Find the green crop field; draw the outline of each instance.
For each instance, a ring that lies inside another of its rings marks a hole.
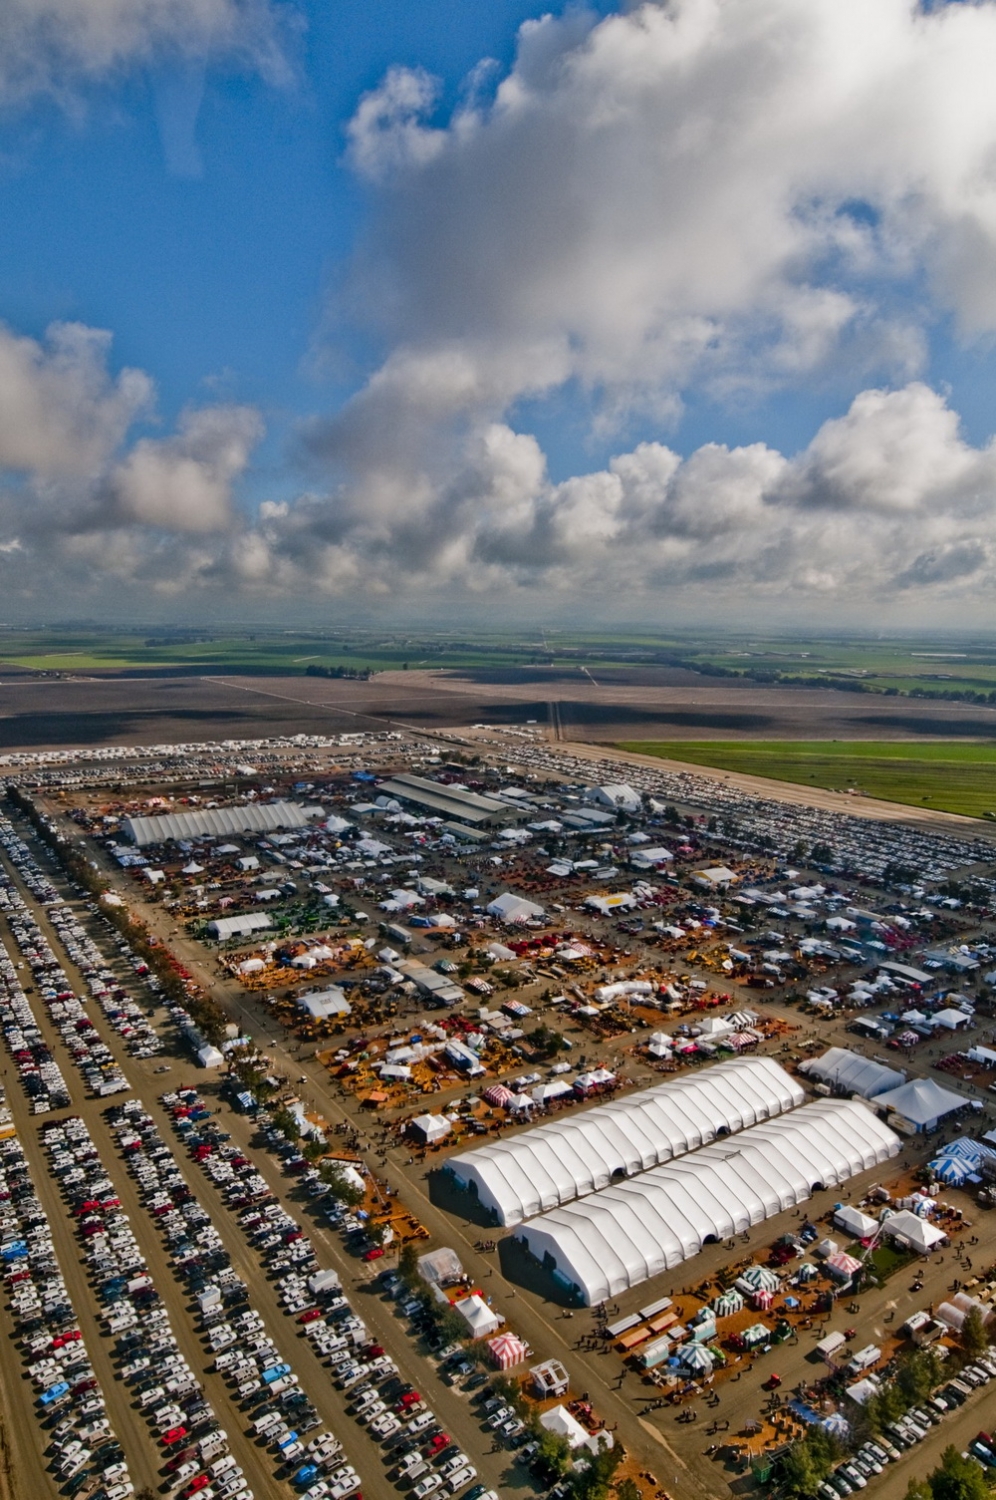
[[[996,742],[937,741],[912,743],[904,741],[714,742],[684,740],[664,742],[639,741],[622,743],[621,749],[712,767],[828,789],[857,792],[895,802],[978,817],[996,813]]]

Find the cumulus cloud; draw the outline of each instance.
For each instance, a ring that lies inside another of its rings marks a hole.
[[[165,440],[140,439],[108,478],[108,489],[122,520],[184,532],[213,532],[228,530],[233,522],[232,485],[245,470],[251,453],[263,433],[259,414],[247,407],[217,406],[184,413],[178,434]]]
[[[603,20],[577,10],[524,24],[514,65],[487,103],[475,93],[445,122],[432,118],[438,93],[425,73],[397,68],[360,103],[349,129],[351,163],[375,184],[375,221],[356,284],[380,310],[396,343],[391,366],[405,365],[415,386],[443,349],[483,367],[475,382],[491,388],[493,370],[530,370],[512,396],[576,379],[610,412],[668,410],[689,380],[720,390],[761,389],[846,359],[848,368],[910,377],[924,357],[922,314],[895,292],[928,295],[973,334],[996,327],[996,184],[990,166],[996,142],[996,101],[986,60],[996,46],[996,7],[989,0],[924,9],[908,0],[675,0],[635,6]],[[545,351],[536,370],[527,355]]]
[[[81,86],[110,79],[131,68],[157,62],[223,61],[250,68],[274,83],[286,80],[288,73],[283,35],[294,13],[274,0],[5,0],[0,9],[0,105],[20,104],[42,95],[67,103]]]
[[[732,610],[754,600],[803,602],[819,594],[883,609],[908,604],[909,590],[942,598],[955,587],[962,601],[984,599],[996,583],[996,443],[974,448],[965,440],[957,416],[938,393],[915,381],[898,390],[870,389],[859,393],[846,413],[823,424],[803,451],[787,456],[763,444],[731,447],[710,442],[684,458],[662,443],[646,442],[613,458],[605,468],[554,483],[537,440],[495,420],[454,440],[433,470],[381,479],[380,506],[357,506],[358,485],[372,483],[368,472],[325,495],[313,493],[294,504],[268,504],[221,566],[253,588],[273,591],[295,577],[327,592],[363,588],[405,600],[427,589],[504,599],[542,596],[568,606],[582,598],[600,608],[623,597],[646,602],[664,590]]]
[[[45,578],[69,567],[78,588],[98,585],[108,578],[149,579],[155,586],[176,587],[181,579],[190,582],[215,565],[218,537],[228,543],[240,522],[232,496],[264,429],[255,409],[231,405],[211,405],[183,412],[175,432],[164,437],[132,434],[137,420],[154,420],[154,385],[146,373],[129,368],[113,373],[109,366],[110,334],[80,325],[55,324],[41,341],[18,335],[0,325],[0,555],[7,566]],[[214,534],[215,552],[193,539]]]
[[[126,368],[115,378],[108,373],[107,362],[111,335],[76,323],[51,324],[43,342],[19,336],[0,324],[0,469],[29,472],[39,477],[84,477],[100,470],[136,417],[150,406],[153,390],[151,379],[141,371]]]
[[[295,600],[366,593],[399,605],[428,592],[511,609],[543,597],[578,611],[686,599],[732,611],[754,601],[846,601],[852,616],[924,599],[986,600],[996,582],[996,447],[968,442],[954,408],[925,378],[933,328],[943,319],[974,339],[996,330],[996,98],[988,64],[996,49],[996,0],[922,7],[911,0],[672,0],[632,5],[604,19],[578,8],[524,24],[509,72],[479,66],[448,116],[427,73],[396,67],[358,104],[348,130],[347,159],[369,192],[370,223],[343,302],[381,340],[386,355],[348,402],[300,429],[292,461],[307,488],[292,500],[287,482],[251,516],[237,494],[260,431],[256,414],[226,405],[189,413],[170,436],[128,435],[152,397],[147,376],[108,370],[106,335],[55,329],[43,344],[0,334],[0,464],[14,475],[0,511],[0,546],[21,545],[0,566],[19,569],[49,534],[81,574],[185,591],[207,586]],[[758,442],[677,450],[686,396],[744,402],[819,381],[834,411],[797,454]],[[522,412],[554,394],[581,411],[616,457],[557,480]],[[92,16],[270,15],[234,0],[75,0]],[[15,13],[49,13],[72,0],[15,0]],[[119,55],[87,42],[88,68],[115,68]],[[633,443],[634,415],[660,440]]]
[[[395,67],[356,107],[346,157],[369,186],[373,220],[350,286],[350,306],[378,328],[389,354],[340,411],[306,426],[300,445],[315,484],[300,502],[260,523],[250,552],[253,586],[266,587],[278,569],[302,569],[321,587],[505,589],[516,587],[617,598],[619,589],[724,589],[737,579],[754,593],[882,598],[922,590],[989,587],[994,452],[967,444],[956,412],[922,379],[934,322],[947,316],[971,338],[996,328],[996,99],[985,62],[996,46],[995,0],[930,7],[897,0],[672,0],[632,5],[604,19],[578,8],[525,23],[509,73],[478,69],[452,114],[441,114],[439,88],[424,72]],[[596,471],[553,484],[536,440],[515,428],[522,402],[568,391],[603,439],[638,415],[673,431],[687,393],[740,402],[812,379],[857,392],[799,454],[710,443],[683,458],[663,442],[645,442]]]

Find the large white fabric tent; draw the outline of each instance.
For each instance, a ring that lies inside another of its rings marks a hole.
[[[824,1099],[653,1169],[633,1181],[619,1183],[580,1202],[560,1206],[523,1227],[519,1235],[534,1256],[589,1305],[614,1297],[698,1253],[706,1243],[738,1234],[776,1214],[805,1201],[818,1186],[833,1187],[899,1153],[900,1139],[859,1101]]]
[[[323,815],[323,808],[279,800],[274,802],[243,804],[220,808],[203,808],[195,811],[122,819],[122,830],[133,843],[139,846],[166,841],[197,838],[206,835],[227,835],[245,832],[266,832],[280,828],[303,828],[312,820]]]
[[[558,1121],[450,1158],[446,1169],[505,1225],[514,1225],[537,1214],[608,1186],[615,1178],[632,1176],[704,1145],[722,1135],[732,1134],[795,1108],[805,1102],[802,1088],[771,1058],[758,1056],[734,1059]]]
[[[868,1099],[906,1082],[906,1072],[892,1069],[845,1048],[831,1047],[825,1054],[800,1064],[800,1071],[818,1080]]]
[[[902,1086],[876,1096],[873,1101],[876,1108],[891,1110],[907,1120],[919,1130],[932,1130],[945,1115],[965,1108],[969,1101],[961,1095],[943,1088],[930,1078],[916,1078]]]

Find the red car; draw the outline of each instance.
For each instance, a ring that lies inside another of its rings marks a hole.
[[[189,1436],[188,1429],[182,1425],[171,1428],[164,1433],[160,1440],[164,1447],[171,1447],[183,1441]]]
[[[194,1446],[190,1446],[181,1450],[173,1456],[166,1462],[165,1467],[169,1472],[175,1472],[187,1461],[194,1456],[197,1450]]]
[[[400,1411],[406,1411],[415,1405],[420,1403],[422,1399],[420,1394],[415,1391],[410,1391],[401,1397],[397,1405],[396,1409]]]
[[[444,1433],[437,1433],[431,1440],[427,1446],[427,1452],[431,1457],[439,1453],[450,1445],[451,1441],[450,1437]]]
[[[194,1495],[199,1491],[207,1487],[210,1481],[209,1476],[205,1473],[201,1473],[194,1478],[190,1483],[182,1492],[185,1500]]]
[[[321,1309],[316,1307],[308,1310],[299,1316],[297,1321],[302,1324],[309,1324],[322,1317]]]
[[[371,1262],[384,1256],[385,1252],[382,1246],[373,1246],[363,1254],[362,1259],[366,1262]]]

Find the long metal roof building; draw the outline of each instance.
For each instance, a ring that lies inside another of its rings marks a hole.
[[[605,1187],[617,1178],[633,1176],[724,1136],[774,1117],[805,1103],[803,1089],[770,1057],[737,1058],[661,1084],[448,1159],[447,1170],[505,1225],[511,1225]]]
[[[476,827],[487,827],[504,824],[532,814],[532,807],[524,808],[458,787],[434,781],[412,774],[399,774],[380,784],[378,789],[381,794],[414,804],[427,812]]]

